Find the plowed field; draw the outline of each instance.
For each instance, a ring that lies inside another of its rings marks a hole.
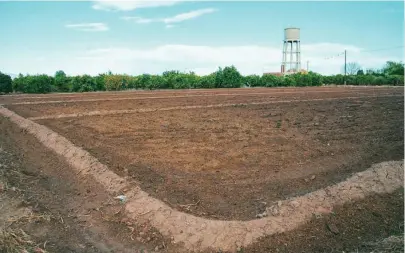
[[[363,171],[378,163],[389,161],[398,161],[404,159],[404,88],[378,87],[319,87],[313,88],[270,89],[238,89],[97,93],[77,94],[25,95],[0,98],[0,104],[14,112],[54,131],[90,153],[109,169],[175,210],[210,219],[249,221],[255,219],[281,200],[285,200],[304,195],[344,181],[355,173]],[[261,244],[250,246],[252,252],[265,252],[257,245],[271,245],[274,239],[262,239]],[[309,227],[302,227],[299,231],[308,231]],[[339,239],[327,247],[339,244]],[[294,244],[294,251],[302,246]],[[350,231],[351,235],[356,236],[356,231]],[[350,219],[344,215],[338,219]],[[371,200],[365,200],[368,206]]]

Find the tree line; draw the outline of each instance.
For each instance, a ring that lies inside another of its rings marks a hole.
[[[404,64],[391,62],[387,62],[386,66],[382,70],[369,71],[365,73],[359,70],[346,76],[341,74],[328,76],[323,76],[314,72],[293,74],[284,76],[277,76],[268,74],[243,76],[234,66],[223,67],[211,74],[203,76],[199,76],[192,72],[188,73],[184,73],[177,71],[167,71],[159,75],[144,74],[136,76],[125,75],[121,74],[105,73],[94,76],[87,75],[73,76],[68,76],[62,71],[57,71],[54,76],[49,76],[44,74],[38,75],[20,75],[13,79],[8,75],[0,72],[0,93],[8,93],[12,92],[23,93],[77,92],[100,91],[136,89],[146,89],[150,90],[159,89],[187,89],[210,88],[228,88],[251,87],[288,87],[293,86],[297,87],[329,85],[342,85],[346,83],[348,85],[404,85]]]

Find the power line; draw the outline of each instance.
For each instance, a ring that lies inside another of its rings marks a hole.
[[[369,52],[382,51],[394,49],[400,48],[404,48],[405,46],[393,46],[395,47],[382,48],[378,49],[366,50],[361,50],[359,53]],[[324,58],[324,60],[334,59],[334,58],[345,55],[345,52],[342,52],[336,55]]]
[[[335,58],[341,56],[345,54],[346,53],[342,52],[336,55],[324,58],[324,60],[327,60]]]

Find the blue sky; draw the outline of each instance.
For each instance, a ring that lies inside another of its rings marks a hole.
[[[62,69],[68,74],[95,74],[111,70],[116,73],[138,74],[145,73],[160,73],[166,70],[194,71],[200,74],[206,74],[216,70],[220,66],[234,65],[244,74],[260,74],[264,71],[279,71],[281,62],[281,52],[284,28],[291,26],[299,27],[301,31],[302,64],[305,68],[307,60],[311,70],[326,74],[339,73],[343,64],[343,56],[325,60],[325,58],[338,54],[347,49],[349,62],[357,62],[365,68],[379,68],[388,60],[402,61],[404,57],[404,48],[368,52],[372,50],[389,48],[404,45],[404,3],[400,1],[392,2],[381,2],[319,1],[315,2],[235,1],[210,2],[206,1],[118,1],[27,2],[0,1],[0,71],[13,74],[22,73],[43,73],[52,74],[57,70]]]

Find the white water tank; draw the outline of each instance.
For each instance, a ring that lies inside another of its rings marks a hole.
[[[284,74],[293,73],[298,73],[301,69],[301,54],[300,43],[301,45],[300,38],[300,29],[294,27],[284,28],[283,54],[282,67],[282,73]]]
[[[299,41],[300,39],[300,29],[298,28],[285,28],[285,32],[284,33],[285,37],[284,40],[287,41]]]

